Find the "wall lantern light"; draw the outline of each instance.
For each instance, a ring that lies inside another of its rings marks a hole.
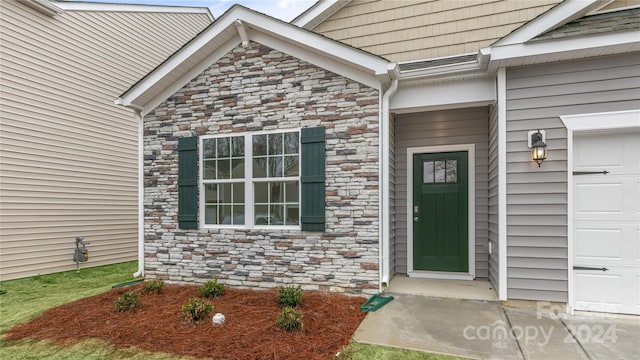
[[[542,163],[547,157],[548,153],[547,146],[545,142],[545,136],[546,134],[544,130],[536,130],[528,132],[528,147],[532,150],[531,155],[532,159],[538,164],[538,167],[540,167]]]

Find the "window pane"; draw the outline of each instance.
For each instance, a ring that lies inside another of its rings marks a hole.
[[[299,158],[296,154],[296,156],[285,156],[284,159],[284,176],[297,176],[298,174],[298,167]]]
[[[287,182],[285,183],[286,195],[286,202],[289,203],[297,203],[299,198],[299,190],[298,183],[297,181],[295,182]]]
[[[244,160],[245,159],[242,158],[238,159],[233,159],[232,162],[231,177],[235,179],[245,178],[244,177]]]
[[[215,158],[215,139],[204,139],[203,142],[203,158],[206,159],[211,158]]]
[[[255,135],[251,138],[253,138],[253,155],[256,156],[267,155],[267,135]]]
[[[423,183],[433,183],[434,179],[434,166],[432,161],[425,161],[427,162],[423,162]]]
[[[268,138],[269,145],[269,149],[268,154],[271,155],[281,155],[283,151],[282,145],[283,141],[283,134],[279,133],[281,134],[270,134]]]
[[[215,179],[216,164],[216,160],[204,160],[204,179]]]
[[[218,198],[217,194],[218,186],[215,184],[209,184],[205,185],[205,201],[207,204],[216,203],[218,202]]]
[[[245,199],[244,192],[244,184],[242,183],[234,183],[233,186],[233,203],[236,204],[243,204]]]
[[[286,205],[286,220],[285,225],[298,225],[299,223],[299,209],[298,205]]]
[[[219,214],[220,224],[232,224],[232,220],[231,205],[221,205],[223,206],[219,206]]]
[[[268,202],[268,187],[269,183],[263,182],[256,182],[255,185],[254,189],[255,193],[255,203],[258,204],[267,204]]]
[[[282,204],[274,204],[269,207],[270,212],[269,215],[269,225],[284,225],[284,205]]]
[[[244,156],[244,137],[233,137],[232,140],[232,156],[235,157],[239,157]]]
[[[267,158],[259,158],[255,159],[254,157],[253,164],[253,177],[256,178],[263,178],[267,176],[266,167],[267,169]]]
[[[284,183],[280,182],[271,182],[273,183],[269,183],[270,197],[270,202],[273,203],[280,203],[284,202]]]
[[[269,163],[267,177],[282,177],[283,175],[283,161],[282,157],[269,157],[268,160],[268,165]]]
[[[266,205],[256,205],[255,208],[255,217],[254,221],[255,225],[268,225],[268,206]]]
[[[244,217],[244,206],[240,206],[236,205],[233,208],[233,224],[240,225],[244,225],[245,222]]]
[[[447,160],[446,163],[446,182],[449,183],[456,183],[457,181],[457,160]]]
[[[230,151],[229,153],[230,147],[230,139],[225,137],[226,138],[218,138],[217,141],[217,157],[220,158],[225,158],[230,156]]]
[[[205,208],[205,224],[216,224],[217,222],[217,206],[213,205],[207,205]]]
[[[232,185],[234,184],[219,184],[219,199],[220,203],[231,203],[232,201]]]
[[[230,160],[226,159],[222,159],[224,160],[218,160],[217,163],[217,179],[229,179],[230,177]]]
[[[444,183],[445,181],[445,161],[435,161],[435,182],[438,183]]]
[[[285,133],[284,136],[284,153],[287,154],[297,154],[299,153],[298,148],[299,150],[299,136],[298,132],[292,132],[290,133]]]

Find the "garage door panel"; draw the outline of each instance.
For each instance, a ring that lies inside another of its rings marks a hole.
[[[580,310],[634,314],[640,314],[640,132],[636,131],[605,133],[579,134],[574,137],[574,170],[573,180],[573,264],[574,304],[576,310]],[[583,174],[590,171],[594,174]]]
[[[580,240],[576,242],[574,251],[576,260],[581,264],[590,265],[603,261],[615,261],[619,262],[622,260],[623,244],[623,238],[622,229],[597,229],[590,228],[586,229],[576,229],[575,234],[575,238]]]

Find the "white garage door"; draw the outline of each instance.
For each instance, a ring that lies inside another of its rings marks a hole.
[[[640,314],[640,132],[636,131],[582,134],[574,136],[573,208],[574,212],[574,248],[573,252],[574,260],[573,274],[574,278],[575,309],[580,310],[632,314]]]

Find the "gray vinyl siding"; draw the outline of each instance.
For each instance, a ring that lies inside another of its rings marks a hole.
[[[567,133],[558,115],[628,110],[640,108],[640,54],[606,57],[576,61],[507,69],[507,121],[506,125],[507,177],[507,296],[511,299],[522,299],[566,302],[568,297],[567,198]],[[539,169],[531,160],[526,138],[528,130],[542,129],[546,131],[549,156]]]
[[[408,114],[396,115],[395,128],[396,181],[395,201],[396,221],[395,260],[397,273],[407,273],[407,148],[461,144],[475,144],[475,180],[476,243],[475,247],[476,265],[476,277],[488,278],[488,121],[488,107],[481,107]]]
[[[499,289],[499,205],[498,156],[498,110],[497,106],[490,106],[489,111],[488,170],[488,238],[491,243],[491,252],[489,255],[489,279],[495,289]]]
[[[389,242],[390,244],[390,276],[393,277],[396,272],[396,229],[396,218],[395,197],[392,195],[395,194],[396,188],[395,180],[396,172],[395,138],[395,120],[393,115],[390,116],[389,131],[390,144],[389,153],[389,189],[390,199],[389,203],[390,223],[387,225],[390,226],[389,232],[390,236]]]
[[[82,267],[108,264],[137,259],[137,125],[131,110],[115,105],[114,99],[210,23],[209,15],[202,13],[116,12],[94,11],[66,11],[51,18],[17,1],[0,1],[0,110],[0,280],[75,269],[72,257],[75,236],[82,235],[89,243],[89,261]]]

